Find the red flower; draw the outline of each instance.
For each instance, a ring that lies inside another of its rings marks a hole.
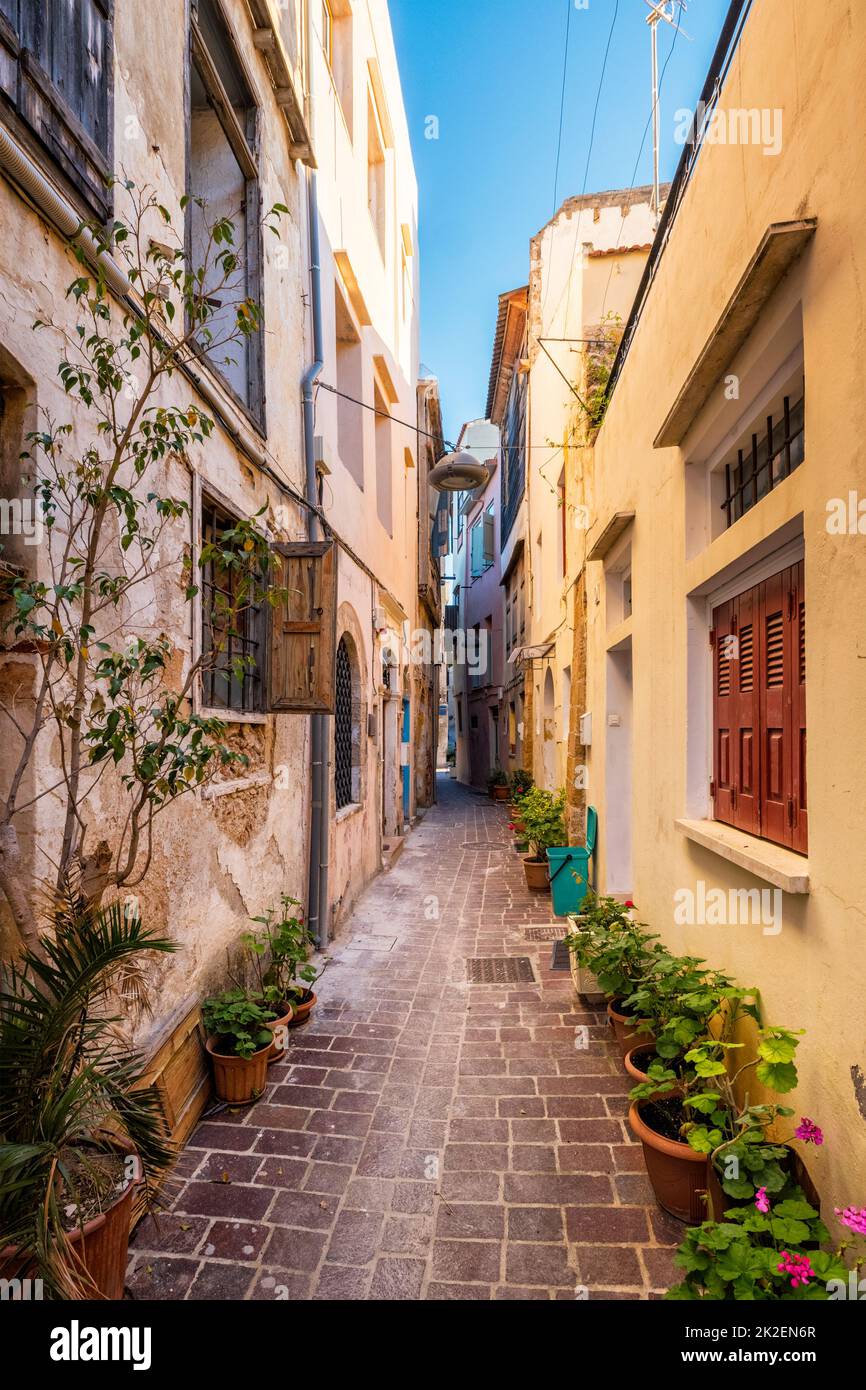
[[[626,909],[635,909],[635,903],[631,900],[627,900],[624,905]]]

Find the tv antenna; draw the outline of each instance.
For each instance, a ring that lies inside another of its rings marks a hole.
[[[686,0],[644,0],[651,12],[646,18],[651,35],[652,96],[653,136],[653,184],[652,207],[657,222],[660,215],[659,169],[660,143],[659,83],[658,72],[658,40],[657,33],[659,21],[664,21],[676,32],[682,33],[685,38],[690,40],[690,37],[677,21],[677,10],[685,12],[687,7]]]

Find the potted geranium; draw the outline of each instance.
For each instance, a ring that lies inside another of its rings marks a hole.
[[[532,787],[521,800],[521,817],[524,835],[529,847],[529,854],[523,857],[524,871],[528,888],[537,891],[549,890],[549,875],[546,853],[548,848],[565,845],[567,838],[564,819],[565,805],[565,792],[553,793],[537,787]]]
[[[262,1007],[243,989],[232,989],[205,1000],[202,1011],[208,1035],[206,1049],[211,1058],[216,1093],[219,1099],[233,1105],[247,1104],[261,1096],[265,1088],[269,1055],[274,1038],[271,1026],[275,1020],[275,1011]]]
[[[704,1037],[685,1053],[685,1067],[677,1073],[659,1061],[650,1064],[647,1082],[632,1088],[629,1126],[642,1144],[648,1173],[659,1204],[681,1220],[700,1220],[704,1212],[709,1179],[707,1161],[716,1162],[727,1151],[737,1157],[736,1172],[753,1160],[765,1187],[769,1181],[763,1167],[779,1155],[757,1151],[757,1144],[766,1142],[766,1131],[791,1112],[776,1104],[742,1107],[738,1102],[738,1087],[746,1073],[753,1071],[763,1087],[780,1094],[793,1090],[798,1080],[793,1059],[798,1042],[796,1034],[780,1027],[760,1029],[754,1056],[738,1066],[733,1060],[744,1043],[732,1040],[736,1021],[742,1013],[758,1019],[758,1008],[737,997],[728,1001],[718,1035]]]
[[[731,1000],[744,1000],[749,992],[737,988],[729,978],[720,972],[709,970],[699,958],[671,955],[665,951],[655,957],[648,972],[622,1004],[624,1010],[639,1021],[639,1027],[653,1036],[652,1044],[633,1045],[623,1058],[626,1071],[638,1084],[647,1080],[647,1067],[658,1059],[678,1074],[683,1069],[685,1055],[697,1040],[706,1036],[710,1022]]]
[[[859,1276],[866,1259],[862,1237],[866,1235],[866,1208],[835,1208],[836,1220],[851,1232],[832,1249],[822,1248],[831,1238],[819,1214],[819,1200],[800,1164],[762,1155],[762,1149],[771,1147],[791,1160],[800,1158],[788,1146],[768,1145],[762,1138],[752,1139],[735,1163],[731,1161],[733,1145],[729,1145],[725,1163],[730,1174],[740,1171],[740,1199],[748,1192],[749,1200],[720,1214],[710,1211],[711,1219],[688,1231],[675,1259],[685,1274],[681,1283],[670,1289],[665,1297],[675,1300],[756,1301],[832,1301],[859,1296]],[[822,1145],[823,1133],[810,1119],[802,1118],[793,1138]]]
[[[149,952],[172,952],[176,945],[145,930],[137,910],[117,903],[98,908],[83,907],[77,899],[56,915],[52,931],[41,938],[39,953],[29,950],[0,969],[0,1279],[38,1277],[49,1297],[64,1299],[122,1299],[132,1208],[137,1193],[149,1204],[156,1181],[172,1163],[158,1088],[142,1083],[146,1063],[127,1043],[122,1028],[131,1011],[148,1006],[141,966]]]
[[[629,1050],[653,1042],[653,1034],[641,1025],[639,1016],[624,1003],[667,953],[661,945],[639,924],[632,920],[630,907],[607,898],[599,909],[594,909],[588,914],[586,938],[578,948],[581,959],[596,975],[601,989],[608,997],[607,1013],[623,1058]]]

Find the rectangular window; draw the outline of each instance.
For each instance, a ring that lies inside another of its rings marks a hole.
[[[478,578],[494,565],[495,558],[495,522],[494,507],[492,503],[470,528],[470,561],[472,578]]]
[[[374,97],[372,91],[368,91],[368,206],[380,252],[384,260],[386,254],[387,236],[386,209],[386,169],[384,143]]]
[[[714,770],[713,791],[715,819],[805,854],[808,847],[806,779],[806,680],[804,563],[800,562],[722,604],[713,610]]]
[[[200,597],[202,616],[202,701],[205,708],[243,713],[263,712],[264,706],[262,670],[264,615],[261,604],[253,602],[243,605],[237,613],[231,612],[238,604],[238,577],[235,570],[214,559],[202,566],[200,581]],[[202,502],[201,545],[219,543],[226,532],[234,527],[237,520],[205,497]]]
[[[1,0],[0,5],[0,91],[15,114],[15,130],[40,158],[46,158],[85,205],[87,215],[103,222],[112,215],[112,194],[105,182],[113,171],[113,0],[51,0]]]
[[[258,110],[238,55],[215,0],[195,0],[192,21],[190,80],[190,109],[187,232],[188,249],[196,272],[201,272],[212,312],[198,337],[203,354],[234,395],[261,425],[263,412],[262,358],[262,329],[246,337],[237,332],[238,309],[247,299],[261,305],[261,229],[257,142]],[[214,242],[210,229],[222,218],[231,223],[236,266],[227,270],[219,255],[228,249],[224,241]]]
[[[524,490],[525,476],[527,373],[515,370],[513,374],[501,429],[503,458],[503,466],[501,500],[501,544],[504,545],[515,522]]]
[[[805,395],[794,398],[786,393],[775,413],[768,413],[740,442],[724,465],[725,486],[722,507],[727,528],[751,509],[803,462],[805,455]]]
[[[374,385],[375,425],[377,506],[378,517],[388,534],[393,536],[392,495],[393,491],[392,474],[392,445],[391,422],[387,404],[378,387]]]

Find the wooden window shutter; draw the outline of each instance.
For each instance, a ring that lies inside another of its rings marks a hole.
[[[483,519],[483,563],[485,567],[493,566],[495,557],[495,521],[492,513],[486,512]]]
[[[805,588],[804,562],[797,563],[714,610],[714,816],[721,821],[803,853],[807,851]]]
[[[785,570],[763,583],[763,609],[761,639],[762,771],[762,812],[763,834],[775,843],[791,845],[792,748],[791,727],[791,670],[792,660],[790,610],[791,601],[789,571]]]
[[[268,678],[268,712],[300,711],[334,714],[335,710],[336,620],[337,596],[337,548],[333,541],[318,542],[277,544],[272,548],[283,560],[276,586],[286,593],[278,604],[269,607]]]
[[[756,636],[760,626],[760,585],[739,595],[733,602],[735,621],[734,663],[732,672],[735,797],[735,824],[745,832],[757,835],[761,833],[761,813],[759,767],[760,723],[760,686],[757,669]]]
[[[713,611],[713,639],[714,814],[717,820],[734,825],[736,797],[733,750],[737,700],[735,693],[734,664],[731,658],[731,640],[734,636],[734,602],[728,601]]]
[[[805,595],[805,566],[802,560],[790,570],[792,599],[791,608],[792,677],[791,683],[792,791],[792,848],[801,853],[808,851],[808,823],[806,769],[806,622]]]

